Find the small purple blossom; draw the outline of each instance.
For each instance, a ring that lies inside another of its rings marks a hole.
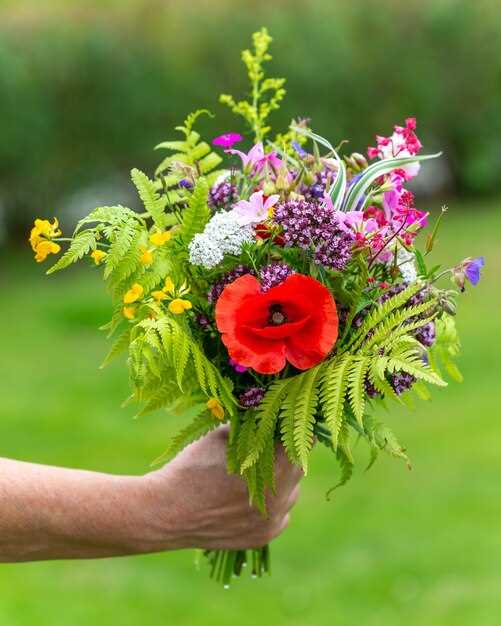
[[[242,141],[243,137],[237,133],[230,132],[221,135],[214,138],[212,142],[213,145],[227,149],[232,147],[236,143]]]
[[[372,399],[376,399],[375,398],[380,396],[381,395],[377,390],[370,380],[367,378],[365,381],[365,391],[368,397]]]
[[[436,335],[436,330],[434,322],[430,322],[416,330],[414,334],[416,338],[423,346],[427,347],[431,347],[435,343]]]
[[[236,361],[230,357],[229,362],[230,366],[238,373],[245,373],[248,369],[247,367],[240,364]]]
[[[301,159],[308,155],[307,154],[307,153],[297,141],[292,141],[291,145],[294,150],[298,155]]]
[[[210,321],[208,317],[202,314],[196,314],[195,319],[196,323],[205,330],[207,330],[210,326]]]
[[[248,274],[254,274],[254,272],[248,267],[242,264],[237,266],[231,271],[225,274],[216,282],[210,287],[207,297],[210,304],[215,304],[215,303],[223,291],[226,286],[241,276]]]
[[[190,190],[193,188],[193,183],[187,179],[183,179],[178,182],[180,187]]]
[[[343,271],[346,267],[352,257],[353,239],[349,234],[341,233],[330,237],[317,247],[314,258],[315,263],[334,270]]]
[[[244,407],[249,408],[258,406],[263,400],[265,394],[265,390],[261,387],[251,387],[239,395],[239,400],[240,404]]]
[[[394,390],[397,395],[400,395],[411,388],[415,381],[416,380],[414,376],[404,371],[400,371],[393,374],[391,377],[390,383]]]
[[[209,205],[212,210],[227,210],[238,200],[237,187],[228,181],[223,181],[213,185],[209,191],[208,202]]]
[[[261,289],[264,293],[268,291],[272,288],[282,283],[287,278],[294,273],[291,267],[284,263],[280,262],[274,262],[262,268],[259,275],[261,283]]]
[[[463,263],[464,268],[464,272],[466,277],[472,285],[477,285],[479,281],[481,276],[480,272],[485,263],[484,257],[475,257],[477,258],[466,259]]]

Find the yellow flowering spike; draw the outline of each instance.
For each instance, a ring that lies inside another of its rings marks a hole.
[[[167,297],[166,293],[162,290],[156,290],[151,292],[152,297],[158,302],[159,302],[167,298]]]
[[[140,299],[143,295],[144,291],[143,287],[139,283],[134,283],[130,289],[124,294],[123,300],[124,304],[130,304],[135,302]]]
[[[35,248],[35,259],[37,263],[44,262],[49,254],[56,254],[60,252],[61,248],[59,245],[51,241],[46,240],[42,240]]]
[[[140,261],[143,265],[147,266],[150,265],[153,261],[153,255],[151,251],[146,248],[142,247],[139,249],[141,250]]]
[[[164,288],[163,287],[164,292],[172,294],[174,293],[175,287],[174,283],[170,277],[166,277],[165,279]]]
[[[157,247],[163,246],[167,242],[170,240],[172,235],[170,231],[165,231],[163,232],[157,232],[150,235],[149,239],[152,244]]]
[[[130,320],[134,319],[136,310],[136,306],[124,306],[122,310],[124,317]]]
[[[215,398],[211,398],[207,401],[206,405],[209,410],[213,416],[217,419],[221,421],[224,419],[225,412],[223,407],[221,403]]]
[[[104,251],[97,249],[90,254],[90,257],[94,260],[95,264],[96,265],[100,265],[100,264],[107,255],[108,254]]]
[[[177,298],[172,300],[169,304],[168,308],[170,312],[176,315],[182,314],[185,311],[191,309],[192,305],[190,301]]]

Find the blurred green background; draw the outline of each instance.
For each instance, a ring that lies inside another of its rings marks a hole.
[[[444,149],[442,164],[423,166],[418,206],[436,211],[444,200],[451,205],[434,259],[450,265],[469,255],[484,254],[488,264],[481,284],[461,298],[459,321],[464,347],[460,363],[466,382],[436,393],[413,414],[398,410],[386,417],[408,448],[414,470],[383,457],[368,474],[363,474],[363,449],[356,478],[328,504],[323,495],[338,477],[327,451],[317,450],[289,531],[274,544],[274,577],[261,581],[245,580],[226,592],[207,581],[207,571],[195,572],[191,552],[101,561],[0,566],[0,626],[208,625],[289,625],[444,626],[499,625],[501,618],[500,589],[501,529],[499,410],[501,400],[499,350],[501,296],[496,271],[501,262],[499,201],[496,196],[501,177],[501,8],[498,1],[408,0],[234,2],[213,0],[178,3],[152,0],[84,2],[4,1],[0,3],[0,271],[0,455],[39,462],[126,473],[144,472],[164,447],[176,424],[163,413],[133,421],[133,408],[118,409],[128,390],[124,365],[117,363],[103,373],[96,370],[107,344],[96,328],[109,317],[108,300],[96,273],[76,270],[46,280],[23,240],[32,217],[57,215],[68,223],[100,203],[134,202],[126,176],[133,165],[150,171],[159,158],[151,150],[192,109],[207,106],[218,115],[202,123],[208,139],[224,130],[244,130],[216,103],[219,91],[240,93],[246,86],[238,55],[253,31],[266,24],[275,37],[273,72],[288,77],[288,99],[273,121],[282,128],[293,115],[311,115],[314,128],[335,142],[349,136],[352,149],[364,150],[376,133],[386,134],[408,115],[416,115],[426,150]]]

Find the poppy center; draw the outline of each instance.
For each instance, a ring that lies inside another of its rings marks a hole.
[[[282,306],[279,304],[274,304],[269,307],[269,316],[268,321],[270,325],[278,326],[283,324],[287,322],[287,318],[282,309]]]

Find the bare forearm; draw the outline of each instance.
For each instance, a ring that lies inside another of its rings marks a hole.
[[[36,465],[0,458],[0,562],[68,558],[95,558],[151,551],[153,547],[147,544],[147,491],[144,478],[112,475]]]

